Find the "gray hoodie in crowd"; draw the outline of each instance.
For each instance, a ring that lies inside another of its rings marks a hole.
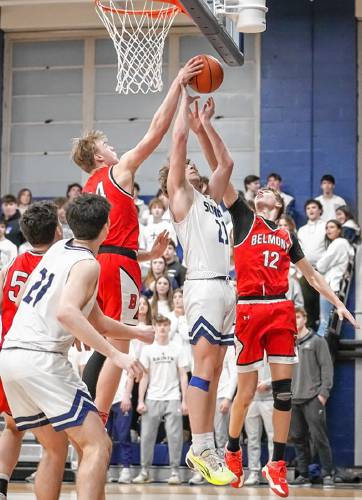
[[[328,399],[333,383],[333,365],[329,350],[328,345],[325,339],[311,331],[297,342],[299,358],[299,363],[294,366],[293,382],[292,386],[293,400],[293,404],[301,404],[319,395]]]

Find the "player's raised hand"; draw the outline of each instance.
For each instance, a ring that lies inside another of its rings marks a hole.
[[[210,121],[213,116],[215,113],[215,102],[213,98],[209,97],[206,102],[203,106],[201,111],[200,114],[200,119],[202,123],[207,122],[205,121]]]
[[[146,344],[152,344],[154,340],[155,333],[154,328],[152,325],[140,325],[134,328],[135,332],[135,338],[136,338]]]
[[[167,248],[167,247],[169,240],[169,234],[167,230],[164,230],[157,236],[153,244],[151,251],[151,259],[155,259],[161,257],[164,253]]]
[[[196,135],[202,131],[203,130],[203,126],[200,119],[199,112],[198,102],[196,100],[193,107],[193,109],[190,109],[189,116],[189,124],[190,128]]]
[[[198,56],[191,58],[179,72],[178,74],[178,78],[181,85],[186,86],[193,77],[201,73],[202,69],[203,69],[204,65],[203,59]]]
[[[346,319],[347,320],[353,325],[355,329],[360,329],[360,326],[353,316],[344,305],[342,305],[336,309],[336,311],[340,320]]]

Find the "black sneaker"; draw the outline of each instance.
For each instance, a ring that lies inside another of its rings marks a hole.
[[[311,487],[312,484],[311,483],[310,479],[301,475],[295,479],[287,483],[291,486],[300,487]]]
[[[326,488],[333,488],[334,486],[334,482],[333,478],[329,475],[324,477],[323,478],[323,487]]]

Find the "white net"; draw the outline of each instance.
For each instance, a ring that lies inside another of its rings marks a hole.
[[[162,78],[162,62],[165,40],[176,15],[180,12],[178,7],[168,2],[145,0],[126,0],[122,1],[110,0],[97,0],[96,9],[112,40],[117,53],[118,61],[117,86],[116,91],[123,94],[157,92],[161,91],[163,87]]]

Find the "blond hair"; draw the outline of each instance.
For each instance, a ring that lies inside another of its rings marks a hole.
[[[102,141],[107,142],[107,138],[103,132],[98,130],[92,130],[85,133],[82,137],[73,139],[72,160],[83,170],[89,174],[96,166],[95,159],[94,157],[96,153],[96,141]]]

